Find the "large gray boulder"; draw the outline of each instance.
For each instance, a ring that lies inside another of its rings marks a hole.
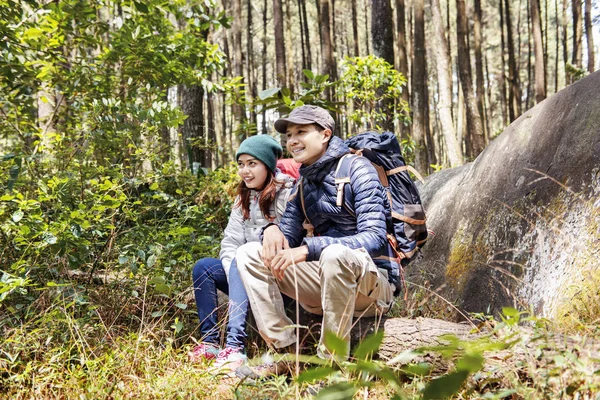
[[[435,288],[443,287],[441,293],[464,310],[471,312],[498,312],[504,306],[535,310],[537,314],[557,319],[578,313],[599,300],[600,262],[600,72],[596,72],[559,92],[530,110],[513,123],[487,147],[473,163],[431,175],[420,190],[428,215],[428,227],[437,234],[423,249],[424,258],[408,267],[407,278],[409,282],[428,282]]]

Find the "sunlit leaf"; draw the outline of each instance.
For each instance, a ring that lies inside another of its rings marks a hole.
[[[340,382],[333,385],[324,388],[320,390],[314,399],[323,400],[352,400],[357,390],[355,386],[348,382]]]
[[[354,353],[354,357],[360,360],[364,360],[366,359],[378,350],[384,338],[384,334],[382,330],[381,330],[367,337],[359,344]]]
[[[444,399],[448,398],[459,391],[462,385],[468,376],[468,371],[457,371],[432,380],[423,392],[423,400],[436,399]]]

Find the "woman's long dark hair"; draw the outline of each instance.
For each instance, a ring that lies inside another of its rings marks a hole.
[[[276,180],[273,172],[269,170],[263,189],[259,191],[258,201],[260,210],[265,218],[271,221],[275,219],[275,216],[270,216],[270,209],[275,200],[277,192],[277,186],[283,183],[277,180]],[[234,207],[241,207],[243,216],[245,220],[250,218],[250,208],[249,210],[251,189],[248,188],[243,180],[241,180],[238,186],[237,193],[239,200],[235,203]]]

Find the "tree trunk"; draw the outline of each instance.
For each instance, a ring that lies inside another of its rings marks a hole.
[[[472,91],[472,76],[469,51],[467,44],[467,40],[468,32],[465,0],[457,0],[457,34],[459,74],[462,89],[467,113],[467,132],[466,136],[467,140],[466,152],[468,156],[474,159],[484,148],[483,132],[480,118],[476,103]]]
[[[233,14],[241,17],[237,18],[233,18],[232,25],[232,50],[232,54],[229,58],[233,69],[233,74],[237,77],[242,77],[242,84],[244,82],[242,46],[241,9],[241,0],[232,0],[232,6]],[[248,132],[242,132],[242,127],[245,120],[246,119],[242,96],[242,92],[236,88],[234,91],[234,96],[232,106],[233,125],[232,129],[234,134],[245,138]]]
[[[569,84],[571,80],[569,76],[567,67],[568,63],[568,39],[567,32],[568,34],[567,21],[567,4],[568,0],[563,0],[562,5],[562,18],[561,22],[562,26],[562,35],[563,57],[563,65],[565,77],[565,86]]]
[[[506,73],[506,59],[505,55],[506,51],[505,41],[504,26],[505,28],[504,19],[504,12],[503,1],[501,0],[499,2],[500,27],[501,39],[501,72],[498,77],[499,81],[501,106],[503,121],[502,127],[506,127],[508,124],[508,105],[507,96]]]
[[[395,64],[394,60],[393,17],[390,0],[371,0],[371,10],[372,14],[371,25],[371,30],[373,50],[374,55],[383,59],[393,66]]]
[[[332,38],[330,27],[330,19],[329,0],[320,0],[320,28],[322,41],[321,46],[322,58],[323,62],[322,69],[323,73],[329,74],[331,80],[336,80],[336,72],[335,61],[333,57]],[[332,100],[332,92],[328,90],[327,95],[328,100]]]
[[[508,64],[509,70],[509,83],[510,87],[509,92],[509,117],[511,122],[520,116],[521,112],[521,96],[520,83],[515,56],[512,27],[512,18],[510,8],[510,0],[504,0],[505,21],[506,25],[507,35]]]
[[[398,70],[408,79],[409,75],[408,66],[408,60],[406,42],[406,31],[405,0],[397,0],[396,3],[397,29],[397,37],[398,59]],[[403,91],[402,95],[402,99],[407,102],[409,101],[409,95],[408,84]]]
[[[181,108],[183,113],[187,116],[181,128],[182,137],[187,156],[187,167],[193,172],[197,172],[194,163],[199,163],[199,165],[204,166],[204,148],[203,150],[204,138],[203,101],[204,89],[198,85],[186,86],[181,85]]]
[[[424,17],[424,0],[413,0],[414,24],[414,40],[413,42],[414,54],[412,73],[412,103],[413,119],[412,136],[415,143],[415,164],[417,169],[422,172],[429,171],[429,161],[427,157],[426,141],[427,133],[427,117],[428,109],[427,96],[425,40]]]
[[[357,15],[358,13],[357,4],[357,0],[351,0],[352,26],[352,31],[354,43],[353,42],[354,56],[357,57],[360,55],[359,46],[358,23],[358,19]]]
[[[369,1],[365,0],[364,1],[364,5],[365,25],[365,36],[366,54],[371,54],[369,42],[370,42],[369,28],[368,30],[369,24],[369,23],[368,2]]]
[[[593,29],[591,16],[592,8],[591,0],[585,0],[585,27],[587,43],[588,57],[588,72],[590,73],[594,72],[595,68],[594,43],[593,38]]]
[[[582,68],[582,33],[583,35],[582,12],[581,1],[576,0],[572,0],[573,31],[573,43],[572,64],[577,68]]]
[[[546,98],[545,69],[545,60],[543,48],[541,24],[539,0],[530,0],[530,8],[533,34],[535,58],[535,99],[538,104]]]
[[[303,17],[304,23],[303,30],[304,28],[304,35],[306,43],[306,68],[310,70],[312,69],[312,61],[311,48],[312,44],[311,44],[307,17],[306,4],[305,0],[300,0],[302,8],[301,11]]]
[[[267,0],[263,0],[263,22],[262,26],[263,30],[262,45],[262,51],[263,57],[261,57],[262,61],[262,91],[266,90],[267,86],[267,57],[263,56],[267,54],[268,44],[267,24],[268,20],[268,5]],[[268,133],[267,129],[266,114],[266,109],[263,108],[262,116],[261,121],[261,130],[263,134]]]
[[[246,93],[246,102],[248,105],[250,113],[250,122],[255,126],[257,126],[256,110],[254,104],[254,100],[257,96],[256,75],[255,77],[256,69],[254,63],[253,25],[252,14],[252,0],[247,0],[246,4],[247,12],[246,43],[246,67],[247,84]]]
[[[276,75],[277,83],[282,87],[287,87],[286,62],[285,42],[284,35],[283,12],[281,0],[273,0],[273,10],[274,32],[275,41]]]
[[[431,0],[431,6],[434,35],[435,62],[437,69],[439,93],[437,111],[438,109],[441,127],[441,131],[444,138],[447,151],[448,160],[451,167],[462,165],[463,161],[462,148],[457,138],[452,116],[452,99],[451,76],[451,61],[448,55],[448,46],[445,34],[444,24],[441,13],[439,0]]]
[[[489,139],[489,135],[486,121],[485,110],[484,77],[483,69],[482,40],[481,25],[482,17],[481,0],[474,0],[474,48],[475,56],[476,78],[476,99],[478,111],[482,122],[484,141],[484,145],[488,143]]]
[[[558,92],[558,73],[559,57],[560,35],[559,22],[558,4],[558,0],[554,0],[555,10],[555,17],[557,23],[555,29],[555,54],[554,77],[554,93]]]

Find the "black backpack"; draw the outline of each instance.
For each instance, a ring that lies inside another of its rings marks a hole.
[[[410,261],[415,259],[428,237],[428,231],[426,225],[426,217],[417,188],[410,176],[409,171],[422,181],[420,174],[413,168],[406,164],[401,154],[400,145],[395,135],[390,132],[384,132],[380,134],[375,132],[364,132],[346,140],[346,144],[351,148],[352,154],[347,154],[340,159],[335,174],[335,181],[337,185],[337,205],[345,207],[349,212],[354,213],[351,207],[344,202],[345,184],[350,182],[350,170],[353,160],[360,156],[367,157],[377,171],[379,178],[387,193],[391,209],[392,221],[392,227],[388,228],[388,239],[392,245],[402,266],[406,266]]]

